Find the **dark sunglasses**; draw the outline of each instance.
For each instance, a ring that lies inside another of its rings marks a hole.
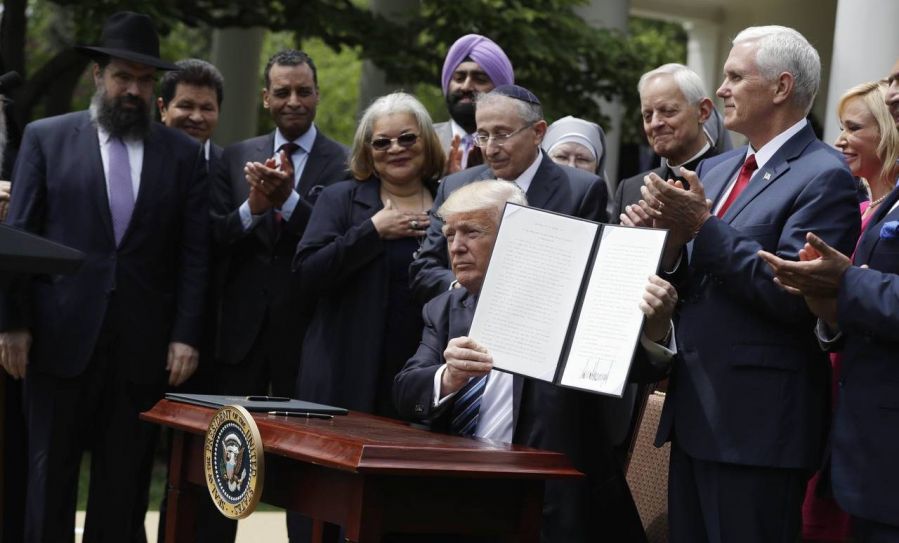
[[[389,149],[394,141],[402,148],[408,148],[414,146],[420,135],[413,133],[405,133],[395,138],[378,138],[371,141],[370,144],[373,149],[377,151],[385,151]]]

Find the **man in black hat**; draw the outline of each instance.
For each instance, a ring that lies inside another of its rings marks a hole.
[[[501,179],[514,182],[524,190],[531,206],[605,223],[608,194],[605,182],[602,178],[584,171],[556,164],[539,148],[547,129],[539,99],[525,88],[515,85],[501,85],[488,93],[479,95],[476,104],[476,143],[482,150],[486,164],[464,170],[446,177],[440,184],[432,210],[432,215],[453,191],[471,182],[489,179]],[[450,269],[446,241],[440,220],[431,222],[419,256],[410,266],[411,287],[418,301],[424,303],[458,284]]]
[[[181,384],[195,369],[207,264],[207,185],[199,145],[189,136],[151,121],[152,96],[157,71],[176,68],[159,59],[159,40],[149,17],[124,11],[107,20],[99,46],[80,48],[94,59],[93,74],[97,90],[89,110],[36,121],[26,127],[13,179],[13,197],[7,223],[84,251],[86,261],[73,276],[30,276],[0,298],[0,363],[13,378],[25,378],[25,406],[29,435],[29,465],[25,539],[29,541],[61,541],[73,538],[76,488],[82,451],[91,449],[90,490],[84,541],[146,541],[143,529],[156,428],[137,419],[161,397],[166,386]]]

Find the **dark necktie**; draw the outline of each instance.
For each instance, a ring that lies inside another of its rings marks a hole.
[[[468,156],[467,157],[466,168],[469,168],[483,164],[483,156],[481,148],[476,146],[472,146],[469,150]]]
[[[289,174],[289,182],[292,190],[295,182],[294,173],[295,173],[294,164],[291,156],[300,148],[299,145],[293,142],[287,142],[279,147],[278,152],[284,151],[286,158],[286,163],[282,164],[282,171]]]
[[[481,401],[489,374],[477,378],[473,378],[457,393],[457,397],[452,405],[450,425],[450,432],[463,436],[470,436],[476,431],[479,415]]]
[[[299,145],[293,142],[288,142],[281,145],[278,150],[278,155],[283,151],[285,155],[285,160],[281,165],[281,170],[288,175],[288,183],[291,190],[294,188],[295,180],[295,173],[294,164],[291,156],[299,149]],[[276,227],[280,227],[283,218],[281,212],[276,209],[274,213]]]
[[[730,193],[724,203],[719,210],[717,214],[718,217],[723,217],[728,209],[748,184],[754,172],[758,168],[754,153],[745,160],[741,168],[736,181]]]
[[[110,209],[116,245],[119,245],[129,224],[134,206],[134,192],[131,175],[130,161],[127,147],[119,137],[113,137],[109,139],[108,154],[108,184]]]

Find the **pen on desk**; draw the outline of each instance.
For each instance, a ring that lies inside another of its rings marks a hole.
[[[288,402],[292,399],[287,397],[269,396],[261,396],[251,395],[246,397],[246,400],[250,401],[267,402]]]
[[[279,416],[292,417],[309,418],[324,419],[329,420],[333,418],[333,415],[319,413],[305,412],[272,411],[267,412],[268,415]]]

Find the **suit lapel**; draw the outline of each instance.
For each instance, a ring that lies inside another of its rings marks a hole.
[[[160,192],[164,192],[165,187],[160,186],[160,180],[165,179],[161,174],[162,165],[166,163],[163,143],[160,138],[160,132],[153,128],[144,141],[143,157],[141,169],[140,183],[137,196],[128,227],[122,238],[121,244],[123,245],[133,236],[132,232],[139,227],[142,215],[150,206],[150,201],[159,196]]]
[[[354,193],[354,203],[359,204],[366,209],[364,217],[354,217],[354,223],[356,218],[362,220],[369,218],[383,208],[383,203],[380,197],[380,181],[376,178],[372,177],[364,181],[356,183],[360,185]]]
[[[331,157],[330,150],[325,147],[323,139],[324,137],[321,132],[317,132],[312,148],[309,152],[302,174],[299,180],[296,189],[301,198],[305,198],[318,179],[324,167]]]
[[[714,210],[717,206],[724,190],[730,182],[735,177],[737,172],[745,158],[745,154],[741,154],[733,158],[718,165],[714,170],[719,170],[724,173],[719,176],[715,176],[711,179],[707,176],[703,181],[705,190],[707,191],[707,197],[713,201],[712,209]]]
[[[815,138],[814,134],[809,123],[804,128],[792,137],[766,162],[765,166],[757,170],[746,187],[725,213],[724,220],[729,223],[757,196],[763,192],[767,187],[790,169],[790,162],[800,155]]]
[[[884,223],[888,222],[887,219],[895,220],[899,219],[899,207],[894,210],[890,210],[899,198],[899,188],[895,188],[890,194],[881,204],[876,211],[863,235],[854,255],[853,262],[860,265],[869,261],[873,251],[880,239],[880,232]]]
[[[527,191],[526,195],[529,206],[545,209],[556,188],[561,185],[565,180],[559,179],[564,176],[564,172],[557,166],[541,151],[541,162]]]

